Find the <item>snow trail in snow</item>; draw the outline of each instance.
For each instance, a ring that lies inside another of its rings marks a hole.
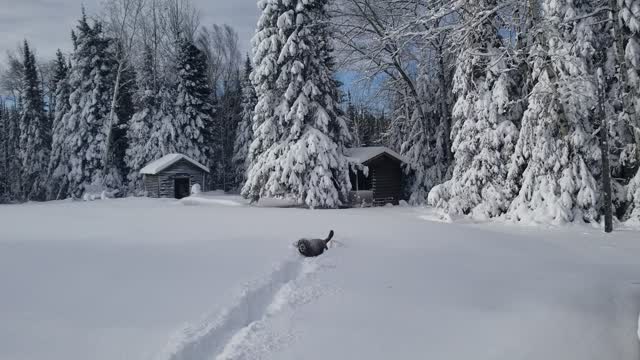
[[[281,263],[265,278],[246,285],[230,306],[211,316],[207,316],[203,322],[196,325],[188,326],[173,338],[165,349],[156,360],[234,359],[239,358],[239,354],[246,350],[243,346],[243,341],[264,328],[264,323],[267,319],[281,311],[287,306],[308,302],[310,298],[320,296],[316,292],[302,291],[297,283],[317,270],[318,265],[314,259],[305,259],[295,255]]]

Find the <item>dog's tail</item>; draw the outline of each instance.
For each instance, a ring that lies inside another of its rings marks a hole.
[[[327,244],[330,242],[334,235],[334,231],[332,230],[331,230],[328,236],[328,237],[324,240],[326,245]]]

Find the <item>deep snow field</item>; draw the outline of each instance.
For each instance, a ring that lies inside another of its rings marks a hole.
[[[438,222],[430,209],[403,207],[316,211],[288,208],[251,207],[235,196],[211,194],[179,201],[136,198],[87,202],[62,202],[0,206],[0,360],[68,360],[357,359],[504,359],[615,360],[640,358],[640,344],[637,333],[640,304],[640,233],[626,228],[608,236],[588,226],[528,227],[497,222],[484,224]],[[302,236],[323,237],[334,228],[337,242],[319,259],[301,259],[291,244]]]

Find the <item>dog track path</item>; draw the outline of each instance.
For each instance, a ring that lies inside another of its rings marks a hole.
[[[228,354],[233,353],[238,346],[240,341],[272,315],[276,314],[290,302],[305,302],[296,298],[296,282],[316,271],[317,265],[315,261],[296,257],[281,262],[265,279],[247,285],[231,305],[216,315],[206,319],[200,324],[196,326],[188,326],[175,337],[156,360],[203,360],[232,358]]]

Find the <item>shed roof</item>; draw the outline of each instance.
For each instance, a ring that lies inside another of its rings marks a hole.
[[[185,160],[198,167],[209,174],[210,169],[193,159],[185,155],[181,154],[173,154],[168,154],[159,159],[155,160],[148,164],[140,170],[140,174],[151,175],[156,175],[160,172],[166,169],[177,162],[181,160]]]
[[[403,156],[392,150],[386,147],[382,146],[378,146],[376,147],[361,147],[351,148],[345,149],[345,155],[350,161],[359,163],[363,164],[384,154],[385,154],[399,161],[405,163],[409,162]]]

